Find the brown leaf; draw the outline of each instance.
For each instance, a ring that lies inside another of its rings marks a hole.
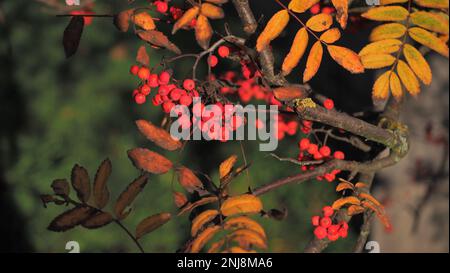
[[[131,159],[136,168],[155,174],[163,174],[168,172],[173,166],[172,162],[163,156],[155,152],[142,148],[134,148],[136,149],[129,150],[128,153],[129,158]]]
[[[162,148],[170,151],[174,151],[183,147],[181,142],[172,138],[170,134],[165,130],[152,124],[153,123],[143,120],[136,120],[136,124],[139,130],[146,138]]]
[[[123,211],[134,201],[134,200],[139,193],[140,193],[147,183],[148,178],[146,175],[142,175],[129,184],[127,188],[121,193],[116,202],[114,210],[116,217],[120,219],[123,219],[129,214],[130,210],[126,212]]]
[[[215,196],[210,196],[212,197],[205,197],[193,203],[189,204],[185,206],[179,211],[178,216],[179,216],[196,208],[200,206],[215,202],[219,201],[217,200],[219,199]]]
[[[148,54],[145,46],[140,46],[137,52],[136,59],[137,62],[142,64],[143,65],[148,67],[150,64],[150,58]]]
[[[134,9],[127,9],[129,10],[125,10],[114,16],[114,24],[120,31],[124,32],[128,31],[131,17],[134,12]]]
[[[189,192],[191,193],[195,191],[195,190],[199,190],[203,188],[203,185],[199,178],[189,169],[185,167],[179,167],[181,168],[177,168],[177,170],[178,180],[181,186]]]
[[[69,184],[66,179],[57,179],[53,181],[51,186],[53,190],[56,195],[64,196],[68,196],[70,192],[70,188]]]
[[[276,99],[282,102],[289,102],[295,99],[301,99],[306,98],[308,95],[307,89],[306,91],[303,86],[299,85],[292,85],[288,86],[284,86],[279,88],[274,89],[273,92]]]
[[[159,213],[146,218],[139,223],[136,228],[136,232],[135,233],[136,239],[140,239],[143,236],[155,230],[163,225],[168,222],[171,218],[171,214],[169,213]]]
[[[78,206],[63,213],[52,220],[48,227],[49,230],[57,232],[63,232],[72,228],[80,224],[90,217],[95,211],[91,208],[86,206]]]
[[[71,20],[68,25],[64,31],[63,38],[63,44],[65,52],[66,58],[68,58],[75,54],[78,48],[84,27],[84,18],[81,16],[73,16]]]
[[[82,223],[82,226],[88,229],[94,229],[99,228],[105,226],[109,224],[113,221],[113,218],[111,214],[107,212],[103,212],[99,211],[97,212]]]
[[[110,176],[112,171],[112,167],[111,162],[109,159],[105,159],[101,164],[98,169],[96,174],[95,177],[93,188],[93,193],[95,201],[96,204],[99,209],[101,209],[106,206],[109,200],[110,195],[109,191],[107,187],[107,182]]]
[[[72,187],[74,188],[80,201],[84,203],[86,203],[89,199],[91,191],[90,186],[90,179],[88,173],[85,168],[82,167],[77,164],[72,168],[71,181]]]
[[[286,219],[288,215],[288,210],[285,208],[281,209],[283,210],[275,209],[271,209],[267,212],[267,216],[278,221],[282,221]]]
[[[169,39],[162,32],[155,30],[148,30],[146,31],[141,31],[137,32],[138,37],[143,40],[149,43],[158,47],[162,47],[167,49],[177,54],[181,54],[181,51],[176,45],[169,41]]]

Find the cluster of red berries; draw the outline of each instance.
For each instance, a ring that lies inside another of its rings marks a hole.
[[[321,13],[329,14],[333,14],[335,11],[336,10],[332,7],[328,6],[321,7],[320,3],[316,3],[318,4],[313,5],[310,9],[311,14],[315,15]]]
[[[218,55],[222,58],[225,58],[229,56],[230,54],[230,48],[227,46],[220,46],[217,51]],[[219,62],[219,58],[215,55],[213,54],[209,56],[208,61],[209,66],[212,68],[216,67]]]
[[[344,221],[339,222],[341,223],[333,224],[332,217],[334,213],[334,209],[330,206],[326,206],[322,209],[323,217],[318,216],[313,216],[311,220],[312,221],[312,225],[316,227],[314,230],[314,234],[317,239],[322,239],[327,238],[331,241],[335,241],[341,238],[346,238],[348,235],[348,224]]]
[[[193,79],[186,79],[183,83],[182,87],[179,87],[175,84],[171,83],[171,74],[167,71],[163,71],[159,74],[153,74],[148,67],[133,65],[130,69],[130,73],[137,76],[141,81],[141,85],[133,91],[133,98],[137,104],[144,104],[151,93],[153,89],[157,91],[152,100],[153,105],[157,106],[161,105],[164,112],[168,114],[175,105],[179,104],[188,106],[192,104],[193,97],[198,97],[199,93],[195,89],[196,85]]]
[[[320,147],[316,144],[311,142],[308,138],[304,138],[299,141],[299,148],[300,152],[298,156],[298,161],[319,160],[327,160],[333,158],[342,160],[345,158],[345,154],[341,151],[336,151],[332,154],[331,148],[326,145]],[[318,176],[316,179],[320,181],[325,179],[326,181],[331,182],[335,180],[337,174],[339,174],[342,170],[334,170],[329,173],[327,173],[322,176]],[[313,170],[315,166],[301,166],[301,171]]]

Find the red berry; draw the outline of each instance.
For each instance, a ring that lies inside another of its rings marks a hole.
[[[324,178],[329,182],[333,182],[335,179],[335,175],[330,173],[328,173],[324,175]]]
[[[319,240],[323,239],[327,236],[327,232],[326,228],[324,228],[320,226],[319,226],[315,228],[314,233],[314,234]]]
[[[320,11],[320,4],[316,4],[310,8],[310,12],[313,14],[318,14]]]
[[[313,155],[314,160],[322,160],[323,158],[322,154],[321,154],[318,152],[317,152],[314,154]]]
[[[320,225],[325,228],[327,228],[331,226],[332,222],[332,221],[330,217],[323,217],[320,221]]]
[[[336,151],[333,156],[334,156],[335,159],[343,160],[345,158],[345,154],[341,151]]]
[[[307,150],[309,154],[313,155],[317,153],[318,153],[318,145],[316,144],[310,144]]]
[[[230,53],[230,49],[226,46],[220,46],[218,50],[218,53],[220,57],[224,58],[228,57]]]
[[[136,103],[140,105],[145,103],[146,101],[146,96],[140,93],[138,94],[134,97]]]
[[[326,99],[323,103],[324,107],[329,110],[333,109],[334,107],[334,101],[330,99]]]
[[[169,95],[170,90],[169,86],[165,85],[161,85],[158,90],[158,92],[161,96],[165,96]]]
[[[157,94],[153,97],[152,102],[154,106],[156,106],[160,105],[164,102],[163,101],[161,97],[161,95]]]
[[[140,92],[146,96],[150,94],[151,90],[151,88],[146,84],[145,84],[141,86],[140,91]]]
[[[348,236],[348,229],[340,228],[338,234],[340,237],[345,238]]]
[[[159,78],[159,83],[162,85],[167,85],[169,83],[171,76],[169,72],[165,71],[164,71],[160,73]]]
[[[138,94],[140,93],[138,89],[134,89],[136,90],[133,90],[132,96],[133,98]]]
[[[168,10],[168,4],[164,1],[157,1],[154,3],[156,7],[156,10],[160,13],[166,13]]]
[[[130,69],[130,73],[133,75],[137,75],[139,71],[139,66],[135,65],[132,65]]]
[[[192,104],[192,97],[188,95],[183,95],[182,97],[181,95],[179,102],[180,104],[188,106]]]
[[[329,234],[327,235],[328,239],[328,240],[333,241],[335,241],[339,239],[339,234],[337,233],[335,234]]]
[[[347,222],[343,221],[341,221],[340,224],[341,224],[341,228],[344,229],[348,229],[349,227]]]
[[[216,65],[217,67],[218,61],[219,63],[218,59],[215,55],[211,55],[208,59],[208,63],[210,67],[214,68]]]
[[[334,235],[338,233],[339,232],[340,226],[338,225],[331,225],[327,230],[328,234],[330,234]]]
[[[319,226],[320,222],[320,216],[313,216],[311,219],[313,226]]]
[[[141,80],[145,80],[149,78],[150,74],[150,70],[146,67],[143,67],[139,68],[138,72],[138,76]]]
[[[325,217],[331,217],[334,213],[334,209],[330,206],[326,206],[322,208],[323,213]]]
[[[159,82],[158,75],[156,74],[152,74],[148,76],[148,84],[151,88],[155,88],[159,86]]]
[[[163,103],[162,106],[164,112],[166,113],[170,113],[170,112],[175,105],[172,101],[167,101]]]
[[[171,100],[176,101],[177,101],[181,98],[182,94],[182,90],[178,89],[175,89],[170,92],[170,96]]]
[[[331,152],[331,149],[327,146],[322,146],[319,151],[322,156],[326,157],[330,156]]]
[[[186,79],[185,81],[184,79],[183,85],[184,89],[189,90],[187,91],[192,91],[195,87],[195,82],[191,79]]]
[[[322,13],[327,14],[331,14],[335,11],[334,8],[330,7],[325,7],[322,9]]]

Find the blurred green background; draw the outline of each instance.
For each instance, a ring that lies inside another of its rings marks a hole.
[[[70,18],[55,18],[55,11],[36,1],[2,1],[1,6],[0,50],[1,54],[0,133],[0,165],[2,232],[1,251],[52,252],[66,252],[65,246],[68,241],[79,241],[82,252],[136,252],[137,248],[121,229],[113,224],[97,230],[88,230],[78,227],[63,233],[49,232],[46,228],[50,221],[66,208],[52,205],[46,210],[39,199],[39,193],[51,193],[50,183],[56,178],[70,178],[70,172],[75,162],[86,167],[92,177],[103,159],[110,158],[113,164],[113,175],[109,185],[113,200],[140,173],[132,165],[126,155],[128,149],[139,146],[161,151],[139,134],[134,124],[135,119],[147,119],[157,123],[163,118],[160,109],[152,106],[150,102],[141,107],[133,103],[131,93],[137,82],[128,72],[130,65],[134,63],[135,52],[142,43],[130,33],[119,33],[111,23],[111,18],[97,18],[85,29],[79,50],[75,56],[66,61],[61,44],[62,33]],[[288,218],[281,222],[269,219],[259,219],[268,233],[270,252],[300,252],[313,236],[309,218],[335,199],[334,186],[324,182],[311,181],[300,185],[291,185],[264,196],[263,201],[266,209],[287,207]],[[243,142],[247,158],[253,164],[249,171],[250,177],[244,175],[234,182],[233,193],[245,192],[249,186],[254,187],[297,172],[299,168],[289,163],[281,163],[259,151],[257,142]],[[167,156],[195,170],[206,173],[216,178],[220,162],[232,154],[238,154],[243,164],[239,142],[223,144],[214,143],[190,143],[182,154],[171,153]],[[132,231],[137,223],[147,216],[161,211],[176,212],[172,199],[171,173],[163,176],[151,176],[150,182],[136,200],[132,214],[124,222]],[[143,238],[142,243],[147,252],[173,252],[189,238],[189,221],[187,216],[177,217],[162,228]],[[288,137],[280,144],[277,154],[287,157],[297,157],[297,141],[302,137],[299,133],[294,137]],[[126,1],[97,1],[94,10],[98,13],[114,13],[125,7]],[[186,52],[199,49],[195,43],[191,31],[176,36],[175,42]],[[350,251],[356,235],[352,232],[347,239],[340,239],[326,251],[339,252]],[[187,75],[189,66],[179,62],[174,68],[177,75]],[[231,10],[227,19],[233,29],[239,29],[239,21]],[[157,63],[166,52],[151,50],[152,63]],[[223,24],[216,24],[218,31],[223,31]],[[269,4],[266,9],[274,9]],[[148,1],[135,1],[142,4]]]

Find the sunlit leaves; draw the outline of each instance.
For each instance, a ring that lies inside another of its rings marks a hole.
[[[378,41],[388,39],[393,39],[402,37],[405,33],[406,33],[407,29],[403,24],[397,23],[387,23],[389,24],[385,24],[375,27],[372,31],[370,35],[370,41]]]
[[[202,231],[193,241],[192,244],[190,251],[192,253],[198,253],[204,246],[216,233],[220,231],[220,226],[211,226]]]
[[[361,56],[361,59],[362,63],[366,69],[378,69],[386,67],[393,65],[396,60],[397,59],[393,56],[389,54],[371,54],[369,55],[365,55]]]
[[[211,221],[219,215],[219,211],[215,210],[205,210],[196,217],[193,219],[192,223],[191,232],[191,236],[196,236],[199,231],[201,230],[204,225]]]
[[[420,84],[417,78],[414,73],[411,69],[404,61],[400,60],[399,61],[397,67],[397,72],[401,80],[407,91],[412,95],[417,95],[420,91]]]
[[[287,25],[289,21],[289,12],[286,10],[282,10],[274,14],[271,18],[264,29],[258,37],[257,42],[256,48],[259,53],[266,48],[270,43],[273,40],[278,37]]]
[[[403,42],[397,39],[385,39],[387,40],[383,40],[371,43],[364,47],[359,53],[360,56],[368,55],[373,54],[388,54],[397,52],[400,48]]]
[[[298,13],[302,13],[306,11],[312,7],[314,5],[320,1],[318,0],[291,0],[288,6],[288,8],[294,12]]]
[[[347,196],[349,197],[344,197],[337,200],[332,204],[332,208],[335,210],[337,210],[346,205],[358,205],[360,204],[360,200],[356,197],[352,196]]]
[[[251,194],[243,194],[245,195],[236,196],[228,198],[221,206],[220,211],[225,216],[230,216],[236,214],[247,213],[245,214],[255,213],[259,213],[263,208],[261,200],[257,197]]]
[[[429,8],[444,9],[448,9],[449,7],[449,1],[447,0],[414,0],[415,3],[421,6]]]
[[[294,100],[295,99],[301,99],[306,97],[308,93],[303,86],[299,85],[289,85],[281,87],[280,87],[273,90],[273,93],[276,99],[283,102],[289,102]]]
[[[389,84],[391,92],[394,98],[398,100],[402,97],[403,94],[402,87],[400,80],[398,76],[395,72],[392,72],[390,75],[390,80]]]
[[[181,186],[186,190],[191,193],[196,190],[199,190],[203,188],[203,185],[199,178],[189,169],[185,167],[180,167],[175,171],[177,172],[178,180]]]
[[[194,6],[186,11],[183,15],[174,25],[172,30],[172,34],[175,34],[178,30],[187,26],[191,23],[193,19],[195,19],[198,15],[200,11],[200,9],[198,6]]]
[[[427,85],[431,84],[432,78],[432,72],[430,67],[428,63],[422,55],[417,49],[412,46],[408,44],[406,44],[403,50],[403,54],[407,62],[411,68],[417,76],[423,83]]]
[[[306,68],[303,75],[303,82],[307,82],[312,78],[315,76],[318,71],[322,61],[323,53],[323,47],[320,41],[316,41],[318,42],[315,42],[311,49],[307,60],[306,67]]]
[[[219,169],[219,175],[221,180],[230,174],[237,160],[237,156],[235,155],[233,155],[231,156],[220,164]]]
[[[323,33],[320,37],[320,40],[328,44],[330,44],[334,43],[340,39],[341,37],[341,33],[339,29],[337,28],[331,28]]]
[[[364,67],[362,63],[361,62],[360,58],[356,53],[349,49],[344,47],[331,45],[327,46],[328,51],[331,56],[336,62],[347,70],[354,74],[361,73],[365,72],[364,71]]]
[[[321,13],[312,17],[306,22],[306,26],[312,30],[316,32],[321,32],[326,30],[329,29],[333,22],[333,19],[331,15],[325,13]]]
[[[213,30],[211,26],[207,17],[201,14],[200,14],[197,19],[195,30],[195,33],[196,39],[198,43],[202,48],[206,50],[209,46],[209,44],[213,34]]]
[[[133,19],[134,24],[145,30],[152,30],[156,29],[156,26],[152,17],[146,12],[141,12],[132,16],[132,21]]]
[[[422,11],[419,11],[412,13],[410,17],[411,22],[416,25],[431,31],[444,34],[449,34],[449,25],[448,20],[445,20],[438,15],[434,13]]]
[[[446,57],[449,57],[449,49],[446,43],[430,32],[424,29],[417,27],[413,27],[408,30],[409,36],[416,41],[425,46],[433,50]]]
[[[387,71],[378,77],[379,78],[375,81],[372,92],[372,96],[374,100],[385,100],[388,96],[389,95],[390,77],[391,71]]]
[[[294,68],[298,65],[306,50],[308,44],[309,38],[308,32],[307,32],[306,28],[301,28],[297,33],[292,44],[290,51],[286,57],[285,58],[282,65],[282,71],[284,75],[289,75],[293,69]]]
[[[212,4],[207,3],[203,3],[201,6],[201,11],[200,9],[201,14],[202,14],[211,19],[220,19],[224,18],[224,12],[222,8]]]
[[[384,7],[377,7],[369,9],[368,11],[360,15],[365,18],[376,21],[401,21],[406,20],[409,14],[408,9],[407,11],[404,7],[398,6],[388,6]]]
[[[348,0],[332,0],[332,3],[336,10],[336,19],[339,23],[342,28],[345,29],[347,25],[348,15],[348,7],[349,5]]]

